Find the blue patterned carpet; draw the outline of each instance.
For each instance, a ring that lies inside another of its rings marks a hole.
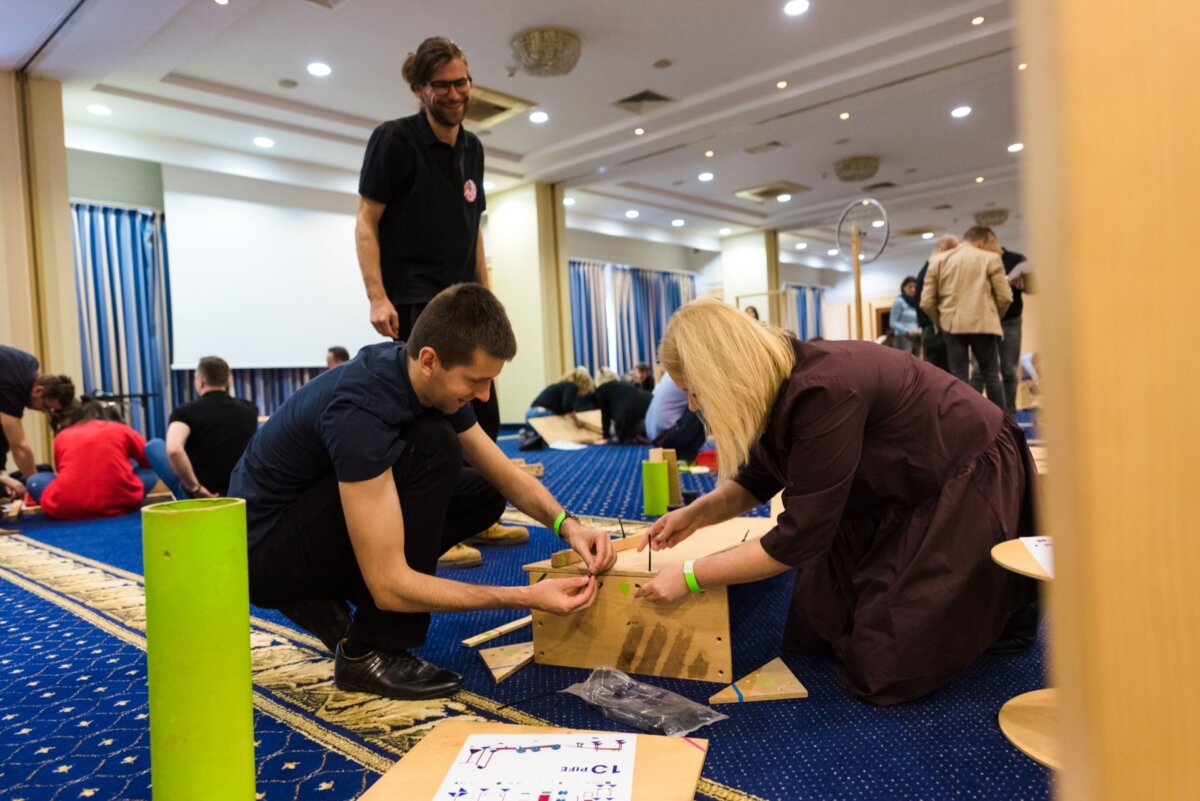
[[[133,516],[71,525],[32,518],[20,522],[21,537],[0,538],[0,799],[149,799],[149,758],[144,643],[136,602],[141,572],[140,517]],[[1006,699],[1043,686],[1042,643],[1018,656],[986,655],[947,688],[917,703],[882,710],[862,704],[846,695],[830,657],[783,657],[810,692],[808,699],[721,707],[731,718],[696,732],[711,742],[697,799],[720,801],[826,799],[1047,799],[1049,773],[1011,747],[997,729],[996,712]],[[497,686],[474,650],[462,647],[458,640],[519,616],[511,611],[436,615],[423,655],[467,675],[466,691],[445,704],[347,703],[327,686],[331,661],[311,638],[292,632],[274,612],[253,608],[256,700],[255,728],[259,799],[354,799],[433,723],[447,715],[613,730],[622,729],[576,698],[556,691],[587,676],[583,670],[531,665]],[[609,446],[575,453],[546,451],[519,454],[546,465],[545,482],[567,506],[580,513],[640,519],[638,466],[645,448]],[[735,674],[744,675],[777,655],[791,581],[786,576],[731,590]],[[449,578],[480,583],[522,583],[521,565],[548,556],[559,544],[548,530],[535,528],[528,545],[485,551],[485,567],[444,573]],[[702,702],[720,685],[649,677],[648,681]],[[710,489],[712,476],[684,476],[685,488]],[[487,644],[502,645],[529,640],[527,628]],[[84,592],[78,588],[90,582],[101,589]]]

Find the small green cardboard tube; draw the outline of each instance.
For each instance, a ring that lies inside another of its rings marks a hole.
[[[151,772],[154,801],[248,801],[255,797],[252,683],[249,632],[248,570],[245,503],[242,499],[218,498],[159,503],[142,509],[145,584]]]
[[[644,501],[644,515],[649,516],[656,516],[666,514],[669,496],[668,465],[665,461],[654,462],[642,461],[642,470]]]

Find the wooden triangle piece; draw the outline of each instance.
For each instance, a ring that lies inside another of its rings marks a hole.
[[[808,697],[808,691],[789,669],[781,658],[777,657],[762,667],[710,697],[709,704],[716,704],[779,700]]]
[[[481,649],[479,653],[498,684],[532,661],[534,656],[534,646],[532,642],[526,642],[517,644]]]

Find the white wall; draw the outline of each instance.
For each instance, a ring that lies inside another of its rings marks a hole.
[[[68,190],[72,200],[96,201],[162,210],[163,206],[162,166],[158,163],[80,150],[69,149],[67,153],[68,173]]]

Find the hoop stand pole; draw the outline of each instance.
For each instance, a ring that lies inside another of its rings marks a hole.
[[[861,279],[860,228],[858,223],[854,223],[851,228],[852,258],[854,277],[855,299],[855,308],[857,328],[857,339],[862,340],[866,337],[863,326],[862,297]]]

